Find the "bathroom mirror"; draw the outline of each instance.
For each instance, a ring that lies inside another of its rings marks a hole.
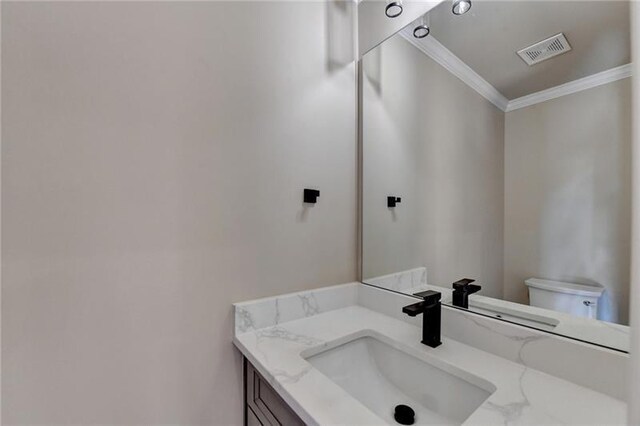
[[[429,289],[441,291],[444,304],[622,351],[628,351],[631,182],[631,108],[629,2],[608,1],[539,2],[535,1],[474,1],[470,10],[462,15],[452,14],[452,3],[446,0],[364,55],[360,62],[360,136],[362,167],[362,282],[411,295]]]

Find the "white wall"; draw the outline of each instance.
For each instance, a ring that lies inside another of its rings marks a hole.
[[[328,35],[332,13],[324,2],[42,2],[3,3],[2,8],[2,119],[2,292],[3,424],[241,424],[241,359],[233,348],[231,302],[353,280],[356,275],[356,221],[355,66],[342,67],[330,58]],[[316,207],[303,209],[301,199],[304,186],[318,187],[322,194]]]
[[[504,296],[506,300],[529,303],[524,279],[536,277],[572,282],[599,283],[607,289],[598,309],[600,319],[628,324],[631,179],[631,113],[630,78],[619,81],[507,113],[505,125],[505,229]]]
[[[640,86],[637,79],[640,74],[640,20],[640,5],[636,2],[631,2],[631,29],[633,73],[632,80],[632,174],[632,202],[631,277],[630,317],[631,331],[631,345],[630,350],[631,358],[629,376],[628,422],[632,425],[640,424],[640,383],[640,167],[637,167],[640,163]]]
[[[483,295],[498,297],[502,296],[503,228],[503,148],[504,114],[492,104],[397,34],[364,57],[363,109],[364,113],[363,208],[364,277],[368,278],[426,265],[429,284],[446,286],[463,277],[476,278],[483,287]],[[394,211],[386,209],[386,195],[400,195],[403,201]]]

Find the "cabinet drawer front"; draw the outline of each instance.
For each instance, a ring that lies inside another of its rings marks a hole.
[[[249,424],[250,411],[262,425],[285,426],[305,425],[299,418],[276,392],[245,358],[246,366],[246,395],[245,395],[247,406],[247,424]]]

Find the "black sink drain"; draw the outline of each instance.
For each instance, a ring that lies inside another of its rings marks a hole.
[[[394,412],[394,418],[399,424],[406,425],[410,425],[414,424],[415,420],[415,411],[410,407],[406,405],[396,405]]]

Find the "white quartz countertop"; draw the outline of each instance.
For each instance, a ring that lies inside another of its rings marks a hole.
[[[260,326],[259,315],[271,315],[262,308],[251,312],[246,303],[236,305],[236,330],[234,342],[239,349],[307,425],[363,425],[386,424],[385,420],[378,416],[307,362],[301,354],[315,348],[332,346],[337,341],[346,341],[352,336],[375,334],[393,342],[398,348],[411,355],[441,365],[449,365],[491,383],[496,389],[482,405],[465,421],[464,425],[531,424],[613,425],[626,423],[626,404],[612,397],[467,345],[443,336],[440,347],[431,348],[421,344],[421,328],[361,306],[356,303],[323,312],[318,309],[316,298],[298,297],[304,317],[288,321],[276,302],[274,314],[276,318],[275,325]],[[331,294],[327,293],[317,298],[329,298]]]
[[[557,311],[499,299],[485,296],[481,293],[469,295],[470,310],[494,317],[496,313],[503,314],[503,318],[525,325],[588,342],[593,342],[606,347],[628,352],[630,344],[630,327],[592,318],[581,317]],[[442,303],[452,305],[452,287],[444,287],[427,284],[427,271],[425,267],[420,267],[377,277],[366,278],[366,282],[372,285],[410,295],[427,290],[434,290],[442,293]],[[526,321],[528,317],[534,320],[538,318],[539,322]]]

